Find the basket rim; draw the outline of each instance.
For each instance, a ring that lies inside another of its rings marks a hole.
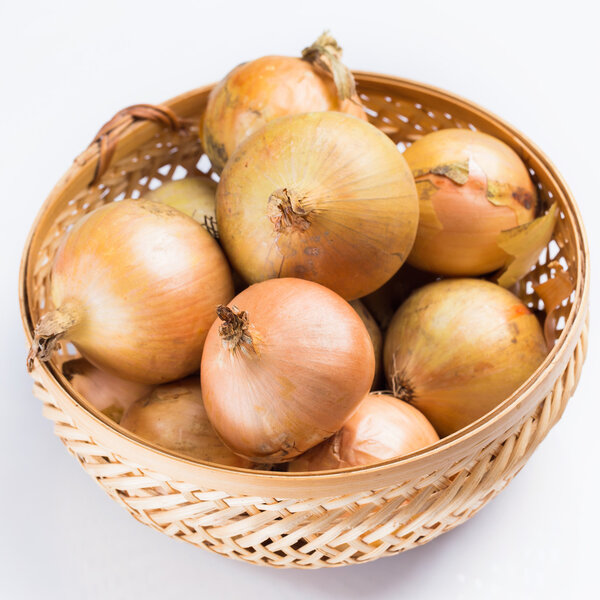
[[[194,460],[147,442],[114,423],[73,390],[64,377],[53,364],[36,362],[36,370],[50,393],[61,398],[61,406],[78,426],[86,430],[100,444],[110,448],[115,444],[128,452],[114,452],[124,458],[134,457],[141,464],[158,471],[180,474],[176,479],[205,486],[208,481],[213,489],[230,489],[235,493],[276,492],[278,497],[324,496],[383,487],[416,474],[425,474],[427,465],[432,469],[445,462],[442,457],[460,449],[464,451],[493,441],[507,419],[510,413],[525,415],[536,391],[543,387],[545,396],[560,375],[575,347],[586,320],[590,282],[589,247],[581,215],[571,191],[559,171],[539,147],[506,121],[476,104],[457,95],[433,86],[408,79],[362,71],[353,71],[359,92],[368,92],[369,87],[399,86],[416,98],[426,95],[431,98],[452,103],[495,124],[535,155],[548,171],[566,201],[565,211],[570,211],[580,265],[575,288],[575,299],[563,331],[543,362],[526,381],[496,408],[468,426],[430,446],[407,455],[371,465],[327,471],[300,473],[257,471]],[[40,222],[52,204],[57,191],[70,182],[87,166],[90,172],[98,157],[98,148],[94,145],[82,152],[52,190],[35,217],[24,246],[19,273],[19,298],[21,317],[28,345],[32,343],[34,326],[30,313],[27,286],[27,276],[32,240]],[[212,89],[213,83],[187,92],[162,103],[175,111],[186,110],[192,100]],[[160,132],[160,128],[155,124],[146,121],[133,123],[126,128],[121,139],[142,131]]]

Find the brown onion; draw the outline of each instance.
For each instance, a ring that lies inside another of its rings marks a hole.
[[[277,277],[297,277],[323,284],[349,300],[364,296],[384,284],[400,267],[408,255],[415,236],[418,218],[418,203],[413,178],[403,158],[392,141],[374,126],[342,113],[323,112],[284,117],[270,123],[241,144],[224,170],[217,192],[217,216],[221,241],[234,267],[250,283]]]
[[[95,367],[84,359],[75,359],[65,363],[61,369],[73,388],[77,392],[95,407],[115,422],[119,423],[125,410],[137,400],[147,395],[153,388],[149,385],[128,381],[105,372]]]
[[[376,385],[380,377],[382,365],[382,359],[383,337],[380,328],[375,320],[364,304],[364,303],[359,300],[354,300],[350,302],[350,304],[358,314],[366,328],[370,336],[373,347],[375,359],[375,372],[372,387]]]
[[[371,393],[364,398],[354,413],[334,436],[310,450],[290,463],[288,470],[292,472],[319,471],[373,464],[405,455],[423,448],[437,442],[439,437],[425,416],[409,404],[387,394]]]
[[[441,436],[448,435],[466,426],[487,413],[508,397],[536,370],[548,351],[538,320],[515,295],[495,284],[478,279],[453,279],[435,282],[416,291],[398,310],[388,329],[384,345],[384,367],[389,384],[397,397],[410,403],[424,413]]]
[[[131,405],[121,420],[121,426],[147,441],[198,460],[239,467],[252,467],[251,463],[231,452],[221,441],[210,424],[203,403],[200,384],[196,376],[156,387],[150,394]]]
[[[48,359],[57,341],[62,338],[72,341],[83,356],[95,365],[122,378],[148,384],[156,384],[177,379],[198,369],[206,333],[214,320],[214,306],[233,297],[233,286],[228,264],[216,241],[193,219],[163,204],[146,200],[123,200],[99,208],[78,221],[66,235],[57,252],[52,269],[51,287],[52,299],[57,308],[42,317],[35,330],[35,337],[28,359],[28,367],[32,368],[34,358]]]
[[[373,346],[363,323],[347,302],[325,287],[299,279],[286,278],[265,281],[251,286],[234,298],[228,307],[220,306],[217,312],[220,319],[210,329],[202,358],[201,379],[206,410],[213,426],[225,443],[236,453],[258,463],[271,463],[288,461],[335,433],[343,424],[370,388],[374,372]]]
[[[526,167],[516,153],[503,142],[487,134],[466,129],[445,129],[428,134],[411,145],[404,154],[415,178],[420,199],[420,216],[417,237],[408,261],[415,267],[444,275],[458,276],[479,275],[501,268],[510,257],[497,244],[501,232],[532,221],[536,214],[537,192]]]
[[[235,149],[245,138],[275,118],[287,115],[330,110],[339,110],[366,120],[366,116],[355,89],[352,74],[341,62],[341,49],[330,35],[325,34],[303,52],[303,58],[276,56],[266,56],[240,65],[234,69],[211,91],[203,118],[202,131],[204,146],[214,168],[220,172]]]

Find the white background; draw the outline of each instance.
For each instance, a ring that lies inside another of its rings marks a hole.
[[[12,2],[0,0],[0,120],[1,215],[0,369],[1,411],[0,430],[0,597],[9,599],[36,598],[280,598],[597,598],[598,520],[598,423],[600,419],[597,384],[600,351],[595,330],[580,386],[563,417],[515,481],[471,522],[417,550],[362,566],[314,572],[278,571],[234,562],[172,540],[139,524],[108,498],[67,453],[42,415],[24,367],[25,349],[17,302],[17,268],[28,227],[50,189],[103,123],[119,109],[137,102],[155,103],[222,77],[234,64],[266,54],[295,55],[324,29],[329,27],[345,48],[346,63],[353,68],[388,73],[428,82],[472,99],[508,120],[539,144],[566,177],[584,215],[596,264],[600,260],[599,91],[598,10],[593,2],[460,1],[424,2],[291,2],[111,2]],[[600,310],[594,288],[592,314],[597,320]]]

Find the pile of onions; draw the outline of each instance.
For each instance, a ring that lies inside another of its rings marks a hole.
[[[423,414],[409,404],[388,395],[371,393],[360,403],[359,407],[336,434],[290,463],[288,469],[292,472],[320,471],[368,465],[402,456],[418,450],[437,442],[439,438],[433,427]]]
[[[84,359],[75,359],[65,363],[62,367],[63,373],[70,383],[73,389],[99,410],[114,421],[119,423],[124,412],[136,401],[151,392],[153,387],[145,384],[128,381],[105,372],[95,367]]]
[[[51,275],[51,294],[56,309],[44,315],[36,327],[34,340],[28,359],[28,366],[32,368],[34,358],[48,359],[57,341],[63,338],[71,341],[85,358],[98,367],[122,378],[146,384],[157,384],[177,379],[198,370],[205,338],[214,318],[214,306],[232,299],[233,287],[229,266],[217,242],[193,219],[163,204],[146,200],[122,200],[97,209],[78,221],[65,236],[57,252]]]
[[[215,198],[217,185],[213,180],[205,177],[191,177],[168,182],[158,188],[143,195],[145,199],[163,203],[184,213],[200,223],[213,237],[218,238],[216,218]]]
[[[466,129],[445,129],[428,134],[411,145],[403,154],[415,177],[420,203],[420,215],[417,237],[408,261],[415,267],[443,275],[456,276],[470,276],[488,273],[504,266],[509,257],[498,244],[501,232],[531,222],[535,217],[537,205],[537,192],[526,167],[516,153],[501,141],[487,134]]]
[[[332,291],[318,284],[293,278],[272,279],[251,286],[234,298],[228,307],[220,306],[217,312],[219,318],[210,329],[202,356],[201,377],[205,407],[210,420],[222,440],[237,454],[259,463],[272,463],[288,461],[334,434],[343,424],[370,389],[374,373],[373,347],[365,326],[350,305]]]
[[[203,403],[200,384],[196,376],[184,380],[156,387],[151,393],[131,405],[121,420],[121,426],[149,442],[198,460],[232,466],[249,468],[253,465],[248,461],[232,453],[217,436],[208,419]]]
[[[366,116],[356,92],[352,74],[341,62],[341,49],[330,35],[324,34],[310,47],[304,50],[302,58],[278,56],[268,56],[244,63],[235,68],[211,91],[201,127],[204,147],[215,171],[220,172],[235,149],[245,138],[273,119],[287,115],[332,110],[345,112],[366,120]]]
[[[446,436],[464,427],[490,411],[519,387],[534,371],[544,359],[547,349],[541,327],[537,319],[516,296],[496,284],[476,279],[453,279],[435,282],[418,290],[399,308],[388,329],[384,345],[384,366],[389,386],[397,397],[412,404],[428,418],[441,436]]]
[[[217,190],[217,217],[221,241],[235,269],[250,283],[277,277],[297,277],[321,283],[348,300],[358,298],[376,290],[395,274],[408,256],[415,237],[418,219],[418,204],[414,180],[406,163],[393,142],[374,126],[343,113],[323,112],[284,117],[270,123],[243,142],[228,162]]]

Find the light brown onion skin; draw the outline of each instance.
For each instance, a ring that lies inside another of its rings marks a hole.
[[[380,329],[374,318],[366,307],[364,303],[359,300],[354,300],[349,303],[357,313],[363,322],[370,336],[373,347],[375,359],[375,372],[372,387],[376,386],[379,380],[381,374],[382,364],[383,337]]]
[[[229,73],[210,93],[202,125],[202,134],[204,147],[216,171],[220,172],[239,144],[247,137],[275,118],[287,115],[332,110],[346,112],[364,120],[368,119],[358,98],[340,101],[332,77],[301,58],[278,56],[266,56],[238,66]]]
[[[122,378],[148,384],[157,384],[177,379],[198,370],[205,338],[214,318],[214,306],[232,299],[233,287],[229,266],[218,244],[197,222],[176,210],[159,203],[145,200],[123,200],[97,209],[76,223],[59,247],[52,270],[52,297],[56,308],[67,303],[78,315],[78,323],[65,335],[91,363]]]
[[[384,367],[389,386],[397,396],[408,401],[428,418],[442,437],[456,432],[486,414],[507,398],[531,375],[544,359],[547,349],[539,322],[521,301],[507,290],[487,281],[474,279],[453,279],[435,282],[418,290],[400,307],[389,326],[384,343]]]
[[[258,463],[274,463],[288,461],[332,435],[340,428],[369,390],[373,377],[375,363],[372,344],[365,326],[350,305],[330,290],[318,284],[297,279],[283,278],[252,285],[233,299],[230,305],[247,312],[253,350],[244,344],[231,349],[224,346],[219,331],[221,323],[215,322],[209,331],[202,359],[201,377],[205,406],[211,422],[224,442],[236,453]]]
[[[217,190],[217,216],[221,241],[234,267],[251,283],[278,277],[297,277],[321,283],[348,300],[362,297],[383,285],[401,267],[412,247],[418,222],[418,204],[414,180],[404,160],[391,140],[375,127],[353,117],[334,111],[284,117],[270,123],[243,142],[227,164]],[[285,223],[272,199],[283,190],[295,202],[292,225]]]
[[[74,390],[82,396],[96,408],[114,421],[119,423],[122,416],[129,406],[152,391],[153,387],[145,384],[128,381],[105,372],[99,369],[84,359],[75,359],[65,363],[62,368],[65,376],[69,381]]]
[[[508,145],[489,135],[466,129],[445,129],[428,134],[411,145],[403,154],[415,176],[420,202],[419,229],[408,262],[417,268],[447,276],[470,276],[488,273],[504,266],[508,256],[497,244],[499,232],[533,221],[537,205],[537,191],[523,162]],[[462,186],[444,175],[430,173],[443,166],[467,161],[469,166],[469,179]]]
[[[368,465],[396,458],[424,448],[439,441],[439,436],[424,415],[411,405],[387,394],[371,393],[364,398],[354,413],[334,436],[297,458],[289,464],[288,471],[293,472],[321,471]]]
[[[159,386],[145,397],[133,403],[122,417],[121,426],[147,441],[192,458],[223,465],[248,468],[252,466],[250,462],[232,453],[221,441],[210,424],[203,403],[200,385],[197,377],[190,378]]]

